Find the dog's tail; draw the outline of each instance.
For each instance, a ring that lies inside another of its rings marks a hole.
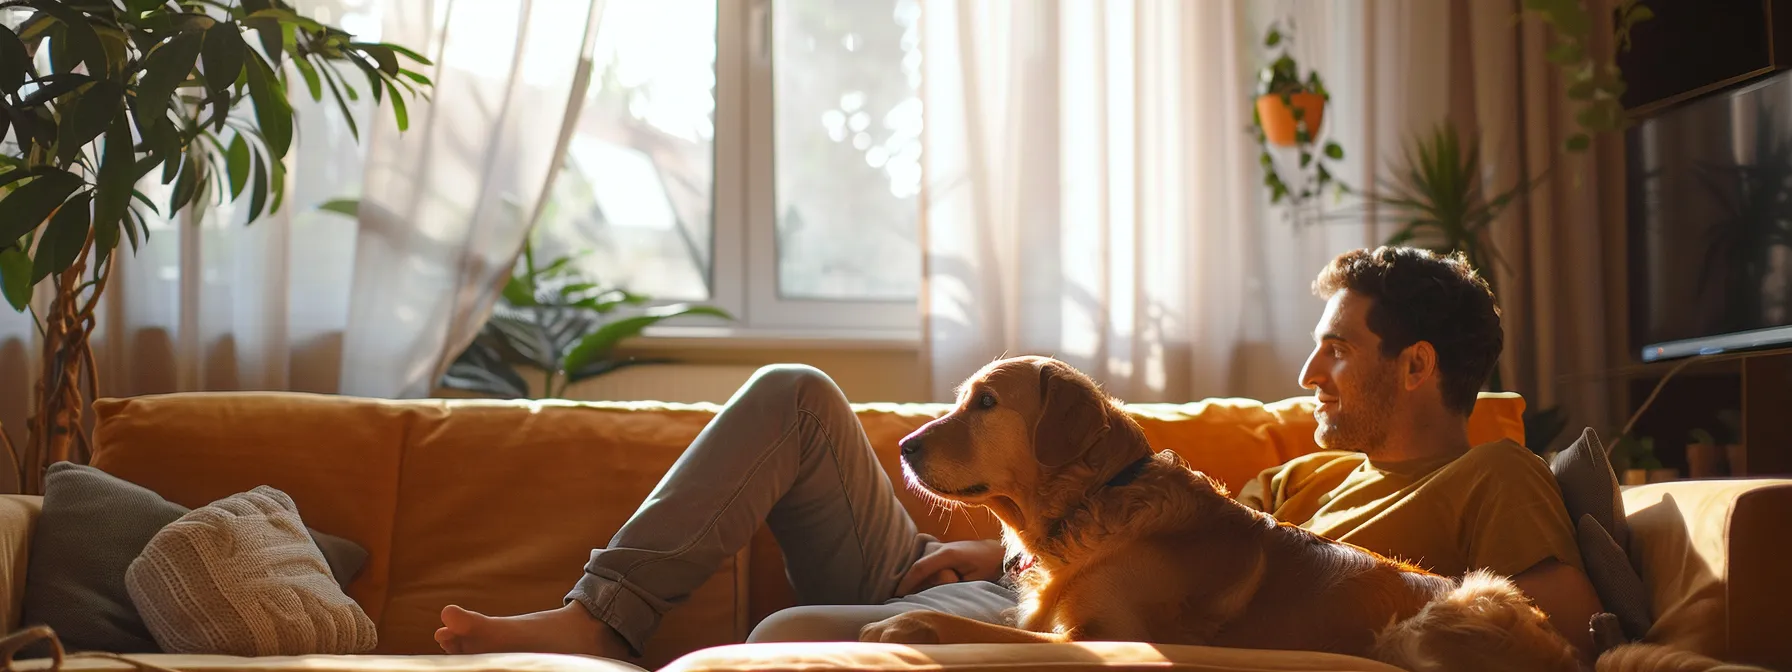
[[[1595,665],[1596,672],[1768,672],[1763,668],[1727,663],[1696,653],[1648,643],[1631,643],[1615,647],[1600,656]]]
[[[1545,616],[1507,579],[1485,571],[1469,572],[1453,590],[1434,599],[1412,617],[1393,623],[1377,634],[1375,658],[1413,672],[1441,672],[1447,670],[1501,671],[1508,670],[1578,672],[1581,668],[1574,648],[1555,631]]]

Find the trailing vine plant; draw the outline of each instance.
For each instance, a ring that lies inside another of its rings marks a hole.
[[[1626,83],[1614,60],[1616,51],[1629,51],[1631,44],[1631,30],[1636,24],[1654,18],[1654,12],[1639,0],[1615,0],[1613,7],[1613,50],[1608,53],[1597,48],[1593,40],[1593,32],[1597,23],[1583,0],[1523,0],[1524,12],[1535,16],[1553,29],[1554,38],[1545,58],[1560,68],[1566,81],[1566,96],[1577,109],[1574,118],[1580,130],[1565,139],[1564,150],[1573,153],[1585,152],[1590,146],[1592,135],[1603,132],[1622,130],[1627,124],[1620,100],[1626,89]]]
[[[1270,24],[1262,45],[1271,52],[1272,59],[1259,73],[1256,103],[1253,107],[1253,131],[1260,148],[1259,162],[1264,171],[1263,185],[1269,190],[1272,204],[1288,203],[1297,206],[1322,193],[1329,184],[1339,196],[1351,190],[1328,169],[1327,162],[1343,160],[1345,152],[1336,141],[1326,141],[1322,147],[1316,147],[1315,142],[1322,127],[1322,113],[1331,96],[1317,70],[1308,70],[1303,77],[1300,66],[1292,53],[1293,23],[1290,18]],[[1298,171],[1308,175],[1298,189],[1293,188],[1276,167],[1270,149],[1273,140],[1278,145],[1291,145],[1298,150]],[[1266,119],[1266,114],[1291,117],[1292,125],[1286,117]],[[1279,132],[1288,137],[1271,137]]]

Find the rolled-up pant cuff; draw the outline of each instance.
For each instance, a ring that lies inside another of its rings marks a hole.
[[[627,643],[633,655],[641,657],[645,642],[659,626],[663,613],[670,605],[654,605],[658,600],[622,580],[614,580],[586,573],[565,597],[563,603],[578,602],[595,618],[615,630]]]

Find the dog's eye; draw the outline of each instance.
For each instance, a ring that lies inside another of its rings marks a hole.
[[[985,393],[980,395],[977,401],[978,408],[987,409],[992,408],[997,404],[996,399],[992,394]]]

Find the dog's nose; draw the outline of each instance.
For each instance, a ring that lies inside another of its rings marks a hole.
[[[911,456],[920,451],[924,442],[921,437],[917,435],[903,440],[900,444],[900,451],[903,456]]]

